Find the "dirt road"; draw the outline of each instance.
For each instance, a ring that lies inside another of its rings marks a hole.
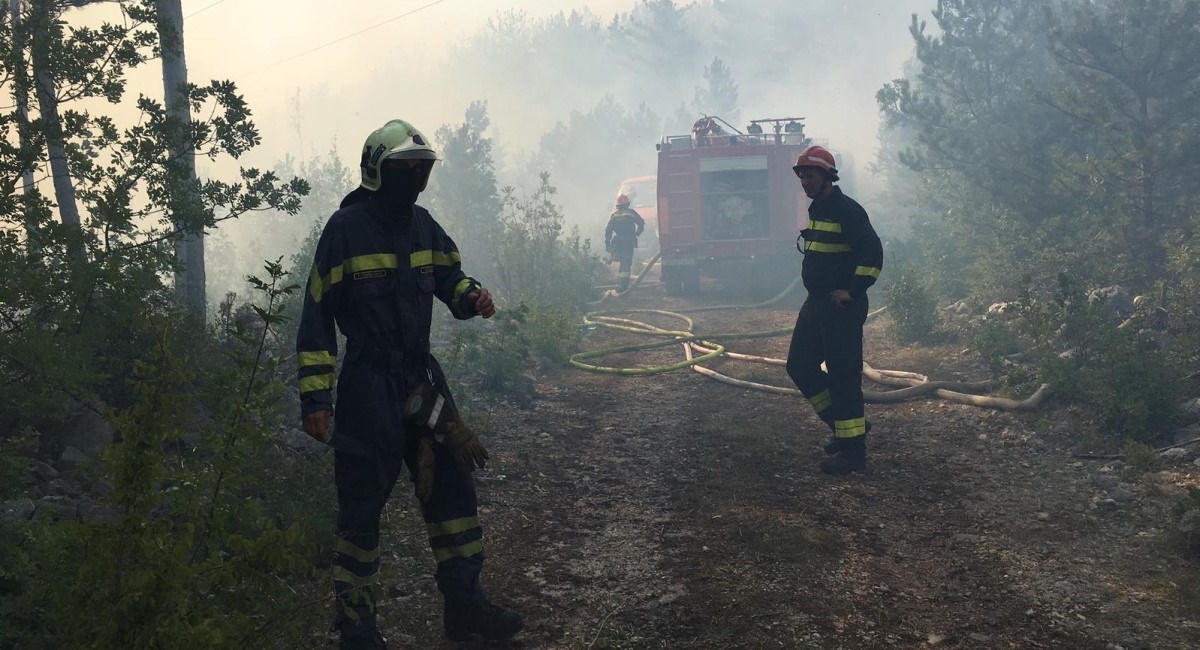
[[[804,401],[726,386],[687,370],[645,377],[626,377],[562,370],[542,375],[532,409],[496,408],[486,417],[494,463],[477,477],[489,555],[484,581],[499,600],[523,612],[528,622],[520,640],[500,647],[532,648],[1200,648],[1200,572],[1184,558],[1168,512],[1170,494],[1195,479],[1191,463],[1134,477],[1118,464],[1075,460],[1065,451],[1073,432],[1073,414],[1061,409],[1023,415],[927,401],[867,406],[873,423],[867,472],[834,478],[816,472],[824,431]],[[411,501],[397,496],[389,510],[393,553],[385,559],[386,633],[395,647],[441,647],[439,599],[429,575],[430,562]],[[868,325],[867,359],[876,367],[918,371],[937,379],[985,379],[961,359],[958,348],[900,348],[889,342],[883,322]],[[793,323],[796,303],[776,309],[698,314],[699,332],[767,329]],[[713,366],[740,377],[787,385],[783,369],[722,360]],[[651,364],[679,360],[679,347],[606,359],[613,365]],[[652,286],[625,304],[671,309],[700,304],[667,297]],[[733,350],[783,357],[786,337],[730,343]],[[635,335],[598,331],[585,337],[589,348],[639,341]],[[1134,494],[1127,503],[1095,505],[1112,481]],[[737,298],[716,290],[705,296],[710,304]]]

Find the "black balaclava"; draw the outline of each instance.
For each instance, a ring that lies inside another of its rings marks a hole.
[[[385,165],[381,169],[381,186],[378,192],[379,197],[388,203],[392,207],[407,210],[414,204],[425,183],[428,172],[424,165],[414,169],[406,170],[398,170]]]

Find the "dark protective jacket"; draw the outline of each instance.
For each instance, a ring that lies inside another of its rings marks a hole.
[[[848,290],[853,296],[862,296],[877,279],[882,269],[883,255],[881,242],[870,222],[867,213],[858,203],[843,193],[839,187],[835,186],[829,196],[814,200],[809,207],[809,227],[803,230],[797,243],[803,253],[802,274],[803,283],[810,295],[823,295],[839,289]]]
[[[375,197],[353,202],[353,193],[329,220],[318,243],[308,284],[297,338],[300,397],[303,415],[331,408],[337,352],[336,325],[347,338],[347,357],[362,355],[385,358],[393,373],[402,368],[406,394],[422,381],[428,381],[434,362],[429,353],[433,297],[443,301],[459,320],[477,315],[466,295],[480,285],[461,271],[460,255],[454,242],[423,207],[413,206],[410,214],[404,216]]]
[[[605,231],[605,243],[611,242],[612,246],[618,249],[625,248],[632,249],[636,247],[637,237],[641,235],[644,230],[645,224],[644,220],[635,210],[626,207],[615,210],[611,215]]]

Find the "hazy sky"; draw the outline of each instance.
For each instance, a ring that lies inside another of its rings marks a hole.
[[[589,7],[596,16],[608,16],[631,9],[637,0],[350,0],[343,3],[285,0],[184,0],[185,35],[189,76],[194,83],[213,78],[233,79],[247,98],[267,141],[257,155],[259,165],[278,159],[278,149],[269,142],[274,137],[288,138],[288,146],[295,145],[292,102],[298,90],[321,88],[335,96],[340,89],[355,88],[353,96],[381,59],[409,59],[413,68],[431,67],[453,44],[481,28],[499,12],[516,9],[537,17]],[[363,136],[390,117],[408,118],[430,134],[442,123],[460,121],[465,105],[444,106],[438,99],[439,88],[411,88],[414,99],[399,116],[391,106],[306,106],[302,94],[301,113],[306,115],[320,110],[323,115],[344,115],[342,122],[308,127],[307,143],[319,148],[336,136],[347,160],[354,161]],[[444,80],[469,86],[471,80]],[[406,79],[396,79],[396,87],[403,87]],[[393,96],[395,87],[379,94]]]
[[[457,50],[498,15],[516,10],[533,19],[585,9],[603,25],[641,5],[640,0],[353,0],[338,3],[285,0],[183,0],[186,54],[190,81],[201,85],[212,79],[232,79],[248,101],[264,142],[239,160],[201,161],[200,173],[229,179],[240,165],[271,168],[286,156],[324,154],[333,146],[344,164],[355,168],[364,136],[390,118],[404,117],[432,136],[441,124],[459,124],[470,101],[486,100],[499,155],[498,168],[503,183],[536,183],[536,170],[529,165],[541,138],[574,110],[587,112],[609,95],[630,111],[644,100],[659,118],[671,118],[680,107],[694,111],[692,89],[702,81],[700,68],[689,79],[622,78],[618,61],[610,66],[601,51],[579,51],[586,68],[579,77],[564,80],[547,96],[545,79],[573,68],[553,59],[530,58],[517,69],[499,71]],[[907,28],[913,12],[926,19],[937,0],[858,0],[830,1],[778,0],[797,25],[782,30],[788,40],[773,49],[797,52],[797,57],[756,57],[753,51],[721,51],[717,37],[704,57],[721,56],[729,63],[740,89],[741,118],[805,115],[809,133],[854,156],[861,199],[870,204],[872,181],[865,172],[877,149],[878,112],[874,95],[881,85],[899,76],[914,47]],[[619,165],[593,152],[577,151],[587,164],[605,173],[566,174],[550,168],[569,222],[601,230],[616,179],[654,173],[655,137]],[[300,223],[293,233],[263,233],[253,217],[223,226],[221,236],[239,248],[241,262],[255,270],[260,260],[288,252],[309,226]],[[131,75],[127,103],[139,93],[162,97],[160,66],[151,63]],[[756,28],[771,12],[759,1],[756,21],[734,25],[752,43]],[[712,6],[705,6],[707,20],[737,20],[733,11],[714,18]],[[796,7],[813,7],[811,20],[796,21]],[[111,4],[83,11],[113,12]],[[678,7],[693,5],[692,0],[675,0]]]
[[[267,167],[286,150],[296,150],[298,136],[293,105],[298,92],[305,147],[326,148],[336,137],[344,159],[353,162],[365,133],[392,116],[403,116],[430,133],[440,124],[460,121],[472,79],[427,80],[426,73],[452,47],[501,12],[517,9],[535,17],[586,8],[604,20],[633,9],[638,0],[355,0],[341,3],[275,0],[184,0],[187,59],[192,82],[222,77],[234,80],[248,99],[264,137],[264,144],[245,161]],[[811,130],[856,147],[860,163],[873,157],[877,119],[873,91],[897,75],[913,49],[906,25],[913,11],[927,16],[935,0],[847,0],[837,15],[813,15],[813,30],[798,29],[796,38],[818,43],[833,52],[844,68],[810,71],[811,87],[795,88],[794,97],[774,97],[767,103],[744,87],[743,99],[760,105],[742,107],[746,115],[782,110],[802,99]],[[519,149],[555,124],[517,124],[505,119],[504,97],[473,97],[489,100],[503,151],[513,156],[528,153]],[[363,105],[362,87],[383,62],[411,61],[413,77],[395,79],[394,88],[379,88],[379,96],[390,98],[375,105]],[[514,70],[511,88],[518,95],[523,71]],[[580,109],[588,109],[591,99],[580,102]],[[348,96],[347,104],[337,103],[342,93]]]

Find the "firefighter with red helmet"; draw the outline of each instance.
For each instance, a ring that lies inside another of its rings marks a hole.
[[[630,207],[630,198],[623,193],[616,198],[616,208],[611,215],[605,231],[606,250],[611,254],[611,259],[619,262],[618,281],[618,291],[623,292],[628,289],[634,250],[637,246],[637,239],[644,232],[645,221],[637,212]]]
[[[801,153],[793,169],[810,201],[808,226],[797,240],[797,248],[803,253],[802,280],[809,294],[798,315],[789,350],[786,371],[833,435],[823,448],[831,457],[821,462],[820,469],[828,474],[846,474],[866,468],[866,435],[871,425],[865,418],[861,378],[863,359],[863,328],[868,310],[867,290],[879,277],[883,263],[882,245],[864,209],[834,184],[840,179],[833,154],[821,146],[810,146]]]
[[[426,184],[437,156],[422,133],[403,120],[392,120],[368,136],[361,154],[361,186],[349,194],[323,228],[308,282],[297,339],[299,384],[304,428],[309,435],[333,446],[338,512],[332,571],[335,589],[335,628],[341,633],[340,648],[386,648],[376,624],[376,608],[382,593],[379,582],[381,514],[404,464],[408,466],[421,500],[421,508],[437,568],[435,581],[444,598],[444,632],[449,639],[509,639],[522,629],[522,618],[489,602],[478,581],[485,555],[471,470],[486,461],[486,450],[462,423],[440,367],[430,352],[430,331],[434,299],[443,302],[456,318],[491,317],[496,311],[489,291],[463,272],[456,244],[426,210],[414,203]],[[414,395],[437,396],[433,417],[406,418],[404,403]],[[340,376],[335,377],[338,329],[347,338]],[[333,434],[335,378],[337,387],[337,432]],[[455,435],[435,435],[434,429],[444,432],[449,421]]]

